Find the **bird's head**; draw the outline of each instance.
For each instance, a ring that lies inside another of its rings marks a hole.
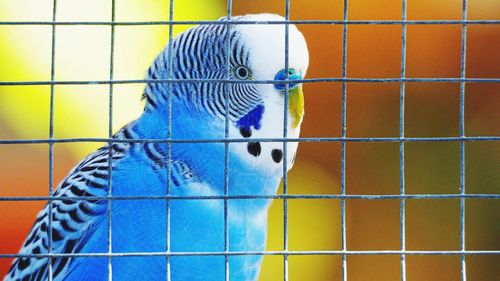
[[[227,18],[220,18],[218,24],[197,26],[183,33],[174,40],[172,46],[172,78],[181,79],[230,79],[231,83],[213,82],[174,83],[173,88],[174,98],[182,100],[195,110],[207,112],[217,120],[224,121],[226,116],[226,98],[228,96],[229,138],[248,138],[250,143],[233,143],[230,147],[231,151],[245,163],[265,172],[278,173],[282,172],[283,142],[254,142],[250,138],[282,138],[284,134],[284,124],[287,123],[287,137],[298,138],[304,113],[304,98],[301,84],[292,82],[287,83],[252,83],[252,81],[271,81],[300,80],[304,78],[308,67],[309,57],[306,41],[295,25],[289,24],[287,33],[285,24],[268,24],[273,21],[286,21],[283,17],[271,14],[257,14],[232,17],[231,21],[260,22],[256,23],[232,24],[229,29],[225,22]],[[149,70],[148,75],[149,79],[166,78],[168,71],[168,50],[160,54]],[[165,92],[165,87],[152,83],[147,86],[145,95],[148,100],[148,106],[160,104],[166,95],[158,95],[158,92]],[[288,169],[292,166],[298,143],[290,141],[287,145]],[[288,32],[288,47],[285,45]]]

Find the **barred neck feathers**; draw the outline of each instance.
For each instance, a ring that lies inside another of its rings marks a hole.
[[[209,82],[188,82],[172,83],[172,98],[176,106],[183,105],[194,112],[204,112],[212,116],[213,120],[223,126],[226,113],[226,98],[228,96],[229,138],[283,138],[285,110],[287,118],[287,137],[298,138],[303,114],[302,85],[291,84],[288,98],[289,104],[285,105],[285,92],[283,84],[249,84],[250,80],[268,80],[283,79],[287,76],[291,79],[300,79],[305,76],[308,65],[308,51],[304,37],[294,25],[289,24],[288,67],[290,72],[285,75],[285,24],[246,24],[232,25],[228,33],[226,24],[215,24],[194,27],[176,38],[172,45],[172,79],[233,79],[235,83]],[[283,170],[283,142],[258,142],[249,139],[249,143],[233,143],[230,147],[232,157],[246,167],[269,175],[281,175]],[[153,111],[167,109],[168,87],[167,83],[148,83],[145,92],[147,103],[146,110]],[[168,79],[168,50],[166,49],[157,58],[148,72],[148,79]],[[231,17],[235,21],[284,21],[284,17],[268,14]],[[287,149],[288,170],[292,166],[297,147],[297,142],[288,142]],[[220,21],[227,20],[221,17]],[[229,52],[226,51],[229,43]],[[225,135],[222,129],[221,136]]]

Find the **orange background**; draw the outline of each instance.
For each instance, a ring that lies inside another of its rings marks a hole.
[[[459,83],[406,83],[405,137],[459,137]],[[347,137],[399,137],[399,83],[347,83]],[[347,76],[354,78],[398,78],[400,74],[401,44],[401,25],[348,25]],[[408,25],[406,77],[460,77],[461,25]],[[459,194],[459,144],[455,142],[423,143],[409,143],[405,144],[405,187],[408,194]],[[459,199],[411,199],[406,201],[406,250],[459,250]],[[399,194],[399,143],[347,143],[346,170],[346,193],[351,194]],[[347,250],[400,250],[399,200],[369,200],[351,199],[346,202]],[[340,200],[309,200],[289,200],[289,250],[340,250]],[[44,144],[0,145],[0,196],[46,196],[48,188],[48,146]],[[289,176],[289,192],[295,194],[339,194],[340,164],[340,142],[318,143],[301,143],[296,165]],[[302,137],[339,137],[341,133],[341,83],[314,83],[305,85],[306,109]],[[465,89],[465,136],[500,136],[500,83],[467,83]],[[310,59],[308,78],[327,77],[341,77],[342,55],[342,25],[298,25],[309,43]],[[467,193],[500,194],[500,146],[497,141],[465,143],[465,187]],[[500,78],[500,24],[468,25],[467,33],[466,78]],[[494,199],[466,199],[466,250],[500,250],[500,204]],[[106,130],[96,133],[90,129],[73,132],[65,127],[88,128],[98,121],[103,129],[107,126],[107,86],[79,86],[92,103],[86,108],[73,107],[67,112],[60,108],[55,129],[62,137],[106,137]],[[46,202],[34,201],[12,202],[0,201],[0,253],[16,253],[39,210]],[[408,280],[460,280],[460,256],[410,256],[406,257]],[[347,256],[348,280],[400,280],[400,257],[396,255],[377,256]],[[289,256],[290,280],[341,280],[341,261],[339,256]],[[159,34],[161,38],[150,45],[146,43],[132,56],[116,58],[118,79],[141,79],[148,65],[167,40],[166,25],[135,30],[140,36],[144,33]],[[458,20],[462,18],[460,0],[409,0],[407,7],[407,20]],[[350,0],[349,20],[401,20],[401,0]],[[321,19],[343,20],[343,1],[312,1],[292,0],[291,20]],[[0,113],[0,139],[44,138],[48,136],[48,113],[34,123],[16,123]],[[33,113],[26,103],[10,104],[8,109],[3,99],[10,95],[39,92],[43,95],[40,107],[48,108],[49,86],[17,87],[0,87],[0,110],[20,120]],[[58,183],[81,157],[96,147],[74,143],[55,145],[54,182]],[[500,275],[498,255],[473,255],[466,258],[468,280],[491,280]],[[234,0],[233,14],[269,12],[284,15],[284,1]],[[468,0],[468,20],[500,19],[500,2],[493,0]],[[271,208],[268,250],[281,250],[283,246],[282,202],[277,200]],[[279,280],[283,273],[283,257],[266,255],[261,280]],[[84,70],[104,69],[102,78],[82,76],[76,68],[69,79],[106,79],[108,56],[93,64],[79,66]],[[131,97],[139,102],[142,86],[115,86],[115,95],[132,90]],[[214,19],[225,14],[225,1],[213,2],[219,6],[204,18],[202,11],[197,19]],[[142,61],[131,77],[120,76],[120,69],[129,67],[136,60]],[[46,70],[43,75],[23,76],[18,81],[49,80]],[[11,71],[2,67],[0,74],[1,81],[12,81]],[[8,270],[10,260],[0,258],[0,277]],[[1,61],[21,59],[0,51]],[[37,52],[43,47],[23,46],[24,53]],[[79,87],[57,86],[62,95]],[[50,49],[50,25],[43,31]],[[78,124],[63,124],[65,118],[78,118]],[[50,8],[47,8],[45,20],[50,20]],[[7,47],[10,41],[2,40],[2,49]],[[96,111],[103,115],[96,119],[91,117]],[[24,68],[30,69],[38,66],[25,63]],[[181,19],[190,19],[187,9]],[[144,19],[144,10],[135,10]],[[160,19],[169,19],[166,10]],[[80,30],[96,28],[83,26]],[[110,27],[101,27],[106,33]],[[73,109],[77,117],[70,116]],[[142,54],[148,49],[148,57]]]

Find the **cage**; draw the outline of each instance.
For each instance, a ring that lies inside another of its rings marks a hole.
[[[233,252],[228,249],[227,206],[231,200],[253,200],[260,196],[229,196],[227,175],[231,167],[227,153],[230,145],[240,140],[228,138],[227,124],[224,138],[209,141],[224,143],[226,151],[224,172],[226,176],[224,203],[224,250],[198,254],[225,258],[224,279],[231,280],[230,257],[242,255],[264,256],[259,280],[490,280],[499,275],[497,265],[500,260],[498,215],[500,194],[499,152],[500,58],[500,33],[499,4],[494,1],[452,0],[435,1],[373,0],[307,1],[174,0],[122,1],[5,0],[0,3],[0,31],[2,66],[0,73],[0,214],[0,277],[7,273],[13,259],[25,257],[46,258],[51,269],[51,258],[70,254],[53,253],[29,255],[17,254],[39,210],[49,202],[61,200],[53,194],[57,185],[80,159],[102,145],[120,142],[112,137],[115,131],[141,114],[140,96],[146,84],[159,82],[143,78],[146,69],[160,50],[171,43],[173,38],[191,26],[213,24],[218,17],[254,13],[275,13],[284,16],[284,21],[258,23],[280,25],[288,32],[289,26],[296,25],[304,34],[309,45],[310,65],[307,77],[303,79],[306,113],[300,138],[289,138],[285,128],[282,138],[252,141],[280,141],[285,152],[289,143],[299,143],[299,152],[293,170],[286,174],[270,208],[266,250],[258,252]],[[141,258],[183,256],[170,250],[138,253],[113,253],[112,232],[108,231],[106,252],[79,255],[106,259],[109,266],[108,280],[113,280],[112,260],[121,257]],[[176,201],[175,195],[162,197],[151,195],[140,199]],[[176,143],[170,136],[163,140],[143,139],[139,142]],[[104,199],[110,206],[117,198],[110,193]],[[249,24],[228,20],[227,27]],[[160,280],[171,280],[167,270]],[[167,78],[160,83],[182,82]],[[253,81],[257,83],[276,83],[272,81]],[[108,230],[114,222],[108,218]],[[289,47],[288,35],[283,45]],[[207,140],[185,140],[202,143]]]

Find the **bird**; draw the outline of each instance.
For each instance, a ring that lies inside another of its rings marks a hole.
[[[52,200],[42,209],[4,280],[65,280],[224,280],[227,276],[232,280],[258,280],[266,244],[268,212],[283,176],[294,164],[298,142],[283,142],[282,137],[298,138],[304,115],[304,96],[302,85],[309,63],[308,47],[303,35],[293,23],[285,23],[285,17],[273,14],[248,14],[239,16],[223,17],[211,23],[195,26],[174,38],[157,56],[147,71],[143,96],[145,103],[143,114],[112,135],[112,141],[89,155],[73,168],[55,189]]]

